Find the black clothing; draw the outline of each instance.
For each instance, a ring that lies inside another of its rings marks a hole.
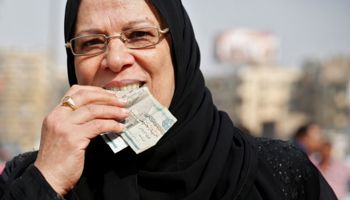
[[[336,199],[333,192],[315,167],[311,163],[305,154],[291,143],[261,138],[255,138],[236,129],[234,135],[242,137],[242,141],[232,141],[232,152],[237,149],[244,153],[240,156],[228,158],[225,168],[217,171],[218,181],[214,182],[201,182],[200,185],[215,185],[213,191],[199,191],[187,197],[187,199],[247,199],[258,200],[263,199],[272,200],[276,199],[321,200],[329,200]],[[171,183],[159,182],[157,188],[152,188],[159,191],[151,195],[136,185],[141,184],[147,185],[147,183],[138,182],[136,156],[128,157],[134,154],[130,148],[116,154],[113,153],[100,137],[94,139],[94,146],[89,146],[89,153],[86,159],[84,174],[73,190],[66,195],[65,199],[88,199],[139,199],[183,199],[186,194],[186,189],[182,188],[183,182]],[[31,164],[36,160],[37,152],[33,152],[21,155],[9,162],[0,178],[0,197],[6,193],[5,199],[61,199],[47,183],[39,171]],[[149,182],[150,187],[155,183]],[[91,153],[97,146],[101,146]]]
[[[21,154],[6,164],[6,166],[0,177],[0,198],[3,197],[3,199],[14,199],[18,200],[25,199],[56,199],[58,200],[63,198],[55,192],[47,182],[41,173],[33,164],[37,156],[37,152],[33,152],[31,153]]]
[[[190,20],[180,0],[151,0],[169,26],[172,42],[172,55],[175,71],[175,92],[169,109],[178,121],[154,147],[138,155],[129,148],[114,155],[100,137],[94,138],[91,142],[87,150],[84,170],[81,178],[73,189],[66,195],[67,199],[162,199],[255,199],[306,199],[311,200],[322,199],[326,200],[336,199],[333,192],[315,167],[311,164],[306,155],[289,143],[261,138],[256,139],[234,127],[227,114],[217,110],[212,101],[210,92],[205,86],[203,77],[199,69],[200,63],[200,55]],[[72,38],[73,26],[80,1],[68,0],[66,9],[65,32],[66,41]],[[29,163],[34,162],[35,158],[29,157],[22,162],[14,160],[9,164],[9,176],[23,177],[27,174],[33,176],[34,166],[24,171],[16,168],[26,169]],[[45,186],[38,188],[35,184],[31,185],[26,184],[19,178],[10,178],[14,181],[7,193],[10,197],[14,191],[23,190],[15,187],[33,187],[34,191],[46,193]],[[68,61],[69,84],[76,84],[76,79],[74,69],[73,55],[67,49]],[[0,185],[7,180],[7,174],[0,177]],[[13,175],[12,169],[19,171],[18,175]],[[46,184],[44,180],[40,179],[42,184]]]

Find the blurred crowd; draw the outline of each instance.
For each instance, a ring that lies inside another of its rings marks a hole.
[[[336,158],[332,152],[333,148],[331,138],[327,138],[322,132],[322,128],[319,124],[311,123],[300,128],[296,133],[293,141],[295,145],[305,152],[313,163],[319,170],[330,185],[339,199],[342,200],[346,200],[350,199],[349,187],[350,179],[350,167],[349,162],[347,162],[346,158]]]

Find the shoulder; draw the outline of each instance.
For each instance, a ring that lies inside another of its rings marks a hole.
[[[25,152],[27,153],[20,154],[12,159],[11,161],[7,162],[6,166],[9,167],[14,168],[21,164],[21,163],[29,158],[34,157],[36,158],[37,154],[37,151],[32,151],[34,152]],[[35,161],[34,159],[33,161]]]
[[[257,141],[259,153],[262,154],[267,154],[268,159],[266,160],[268,161],[274,157],[281,157],[298,162],[304,163],[305,162],[309,164],[309,160],[307,156],[299,147],[295,146],[292,142],[273,139],[257,137],[255,137],[256,142]]]
[[[32,151],[34,152],[29,152],[21,154],[15,157],[11,160],[7,162],[5,167],[1,175],[3,179],[8,179],[9,175],[13,173],[15,169],[18,169],[18,167],[25,169],[26,168],[36,160],[37,154],[39,152],[35,151]],[[17,171],[21,171],[23,170],[19,170]]]
[[[318,171],[316,167],[314,166],[305,153],[291,142],[265,138],[254,138],[257,141],[260,160],[262,160],[276,172],[281,175],[285,174],[286,178],[282,178],[282,181],[285,183],[292,181],[298,182],[299,177],[307,180],[314,173]],[[295,180],[288,180],[290,179],[297,179]]]
[[[325,190],[329,191],[329,196],[332,196],[332,191],[320,175],[318,170],[309,159],[308,156],[291,142],[264,138],[255,138],[258,144],[259,158],[259,165],[262,169],[259,176],[269,179],[267,176],[273,177],[271,181],[275,182],[283,195],[292,199],[296,198],[305,199],[318,199],[322,193],[321,189],[324,185]]]

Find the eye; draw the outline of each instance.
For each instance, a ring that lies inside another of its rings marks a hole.
[[[153,36],[152,35],[150,32],[144,31],[134,31],[130,33],[127,37],[129,39],[133,39],[145,37],[149,36]]]
[[[80,37],[76,38],[73,43],[74,52],[77,54],[87,54],[94,53],[100,51],[102,51],[105,47],[105,37],[102,35],[91,35],[93,36],[88,36]]]
[[[154,27],[145,27],[147,28],[134,29],[128,30],[122,33],[123,42],[127,45],[128,48],[141,48],[151,46],[157,43],[159,38],[158,35],[158,29]]]
[[[89,39],[83,42],[82,44],[82,48],[89,47],[91,47],[95,45],[99,45],[104,44],[104,40],[101,38],[93,38]]]

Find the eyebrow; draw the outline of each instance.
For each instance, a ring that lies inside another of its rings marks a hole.
[[[77,37],[85,34],[89,35],[92,34],[96,34],[101,32],[101,30],[97,28],[92,28],[90,29],[80,31],[77,35],[76,33],[75,37]]]
[[[131,27],[139,24],[148,23],[152,23],[150,24],[155,25],[153,21],[147,18],[147,19],[136,20],[127,22],[125,26],[126,27]]]
[[[127,22],[124,26],[124,29],[122,29],[123,31],[134,28],[133,26],[139,25],[140,24],[149,23],[155,26],[154,22],[152,20],[148,19],[143,19],[139,20],[136,20]],[[83,30],[81,31],[77,34],[74,36],[77,37],[83,35],[98,34],[102,32],[101,29],[95,28],[91,28],[89,29]]]

